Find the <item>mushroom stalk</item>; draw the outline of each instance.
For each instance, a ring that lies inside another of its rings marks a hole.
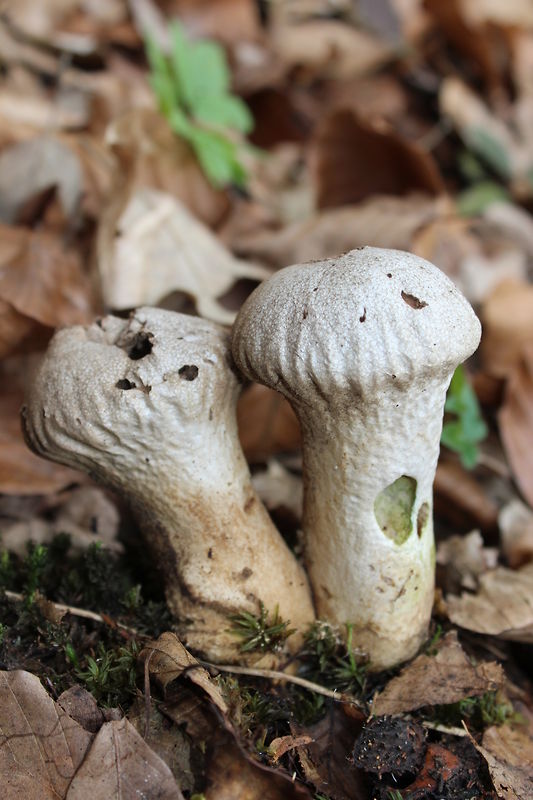
[[[304,502],[303,527],[306,543],[306,562],[318,615],[335,624],[352,626],[352,642],[368,656],[372,670],[388,668],[413,656],[426,636],[432,606],[434,578],[434,550],[432,516],[432,485],[437,461],[446,389],[456,366],[473,352],[479,342],[480,325],[469,304],[444,274],[428,262],[405,252],[362,248],[334,259],[295,266],[281,270],[252,293],[237,316],[233,333],[234,360],[246,376],[279,390],[289,399],[300,421],[303,437]]]
[[[238,440],[235,407],[241,384],[232,370],[227,331],[211,322],[158,309],[142,308],[126,320],[109,316],[90,326],[65,329],[55,335],[33,381],[22,416],[27,443],[37,454],[82,470],[127,497],[135,511],[165,579],[167,599],[188,645],[213,660],[240,660],[240,639],[231,632],[230,615],[246,611],[256,615],[263,604],[272,614],[275,610],[298,631],[314,620],[314,614],[306,575],[274,526],[252,487],[249,471]],[[296,634],[288,639],[291,650],[299,645]]]

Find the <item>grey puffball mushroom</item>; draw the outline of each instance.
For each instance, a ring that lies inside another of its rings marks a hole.
[[[439,451],[445,396],[454,369],[476,349],[480,338],[480,323],[464,297],[435,265],[406,252],[365,247],[332,259],[284,268],[254,290],[239,312],[233,328],[233,355],[238,368],[249,378],[278,390],[290,401],[300,421],[303,442],[305,558],[318,616],[336,625],[353,625],[353,643],[368,655],[372,670],[387,669],[413,656],[426,636],[433,602],[435,552],[432,515],[432,487]]]
[[[141,307],[126,320],[108,316],[87,327],[78,326],[57,331],[35,375],[21,415],[27,444],[41,456],[83,470],[128,498],[164,575],[168,604],[177,617],[187,644],[211,660],[241,660],[241,640],[232,633],[229,616],[243,611],[258,614],[261,601],[271,613],[278,607],[280,616],[299,632],[315,619],[307,576],[277,531],[251,485],[250,474],[238,440],[235,408],[241,384],[232,364],[228,331],[212,322],[164,310]],[[288,639],[289,649],[296,649],[299,640],[296,634]]]

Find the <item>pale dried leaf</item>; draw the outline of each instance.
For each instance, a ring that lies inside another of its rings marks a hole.
[[[21,208],[32,198],[46,190],[55,186],[66,218],[72,218],[78,207],[83,187],[83,178],[80,163],[74,152],[58,139],[50,136],[42,136],[6,148],[0,155],[0,221],[7,223],[15,222]]]
[[[533,505],[533,341],[529,341],[523,348],[520,359],[509,376],[505,391],[504,402],[498,416],[500,433],[505,452],[511,467],[515,479],[529,505]]]
[[[300,427],[294,412],[287,400],[274,390],[259,384],[253,384],[244,391],[239,399],[237,409],[237,416],[240,441],[248,461],[257,462],[264,461],[273,454],[298,450],[300,446]]]
[[[65,796],[71,780],[78,769],[92,740],[92,735],[85,730],[51,699],[36,676],[24,671],[17,670],[12,672],[0,672],[0,706],[2,710],[0,736],[2,745],[0,749],[0,780],[3,800],[19,800],[23,797],[56,800]]]
[[[533,562],[516,571],[501,567],[480,576],[480,588],[476,594],[468,594],[464,593],[460,596],[448,596],[446,600],[449,618],[454,624],[477,633],[500,637],[507,640],[533,643]]]
[[[446,591],[452,593],[465,589],[475,590],[478,585],[478,577],[490,569],[494,569],[497,565],[499,551],[495,548],[486,548],[480,533],[477,529],[464,536],[454,535],[440,542],[438,546],[436,562],[444,568],[444,576],[443,583]]]
[[[278,461],[274,459],[269,459],[266,470],[255,472],[252,477],[252,483],[261,500],[269,510],[284,508],[289,510],[297,520],[301,520],[303,503],[303,482],[301,477],[290,472]]]
[[[272,740],[268,748],[269,754],[273,761],[276,762],[284,755],[288,752],[296,748],[310,744],[314,739],[310,736],[306,734],[299,736],[288,735]]]
[[[204,317],[223,324],[231,324],[236,314],[224,308],[217,300],[239,279],[262,280],[271,273],[262,267],[235,258],[201,222],[191,215],[179,201],[168,194],[147,189],[141,189],[133,194],[124,209],[117,214],[115,209],[103,215],[98,236],[99,265],[105,302],[110,308],[123,309],[144,305],[156,305],[165,297],[175,291],[185,292],[195,300],[198,312]]]
[[[127,798],[142,797],[148,800],[183,800],[183,796],[169,768],[160,757],[151,750],[128,720],[124,719],[106,723],[100,729],[87,755],[72,781],[65,796],[66,800],[106,800],[110,798]]]
[[[15,349],[30,333],[34,326],[34,321],[17,311],[8,303],[0,299],[0,359],[4,358],[12,353]]]
[[[57,703],[68,715],[82,726],[86,730],[92,733],[96,733],[99,729],[104,721],[104,716],[93,695],[81,686],[76,684],[65,691],[58,698]]]
[[[508,377],[515,369],[522,355],[522,350],[525,344],[533,341],[533,286],[523,281],[513,281],[509,280],[500,283],[485,300],[481,310],[481,316],[483,324],[483,337],[481,347],[481,353],[486,371],[498,377]]]
[[[493,662],[472,664],[458,642],[456,631],[451,631],[444,636],[435,655],[420,655],[397,676],[390,681],[382,692],[374,696],[372,707],[373,715],[397,714],[415,710],[421,707],[455,703],[467,697],[478,696],[498,688],[503,684],[504,674],[500,665]]]
[[[486,761],[495,788],[499,797],[505,800],[530,800],[533,795],[533,742],[526,731],[506,725],[489,727],[483,735],[482,745],[477,744],[473,737],[469,738]]]
[[[211,701],[225,716],[228,712],[228,707],[219,689],[213,682],[207,670],[200,666],[198,662],[189,652],[173,632],[165,632],[156,641],[151,643],[142,650],[140,657],[148,663],[149,672],[164,688],[183,674],[205,692]]]
[[[485,23],[490,23],[513,27],[533,28],[533,6],[529,0],[507,0],[504,4],[497,0],[460,0],[460,7],[467,21],[474,25],[479,26]]]
[[[499,515],[500,538],[502,552],[511,568],[516,568],[528,562],[533,560],[533,511],[518,499],[514,499],[503,507]]]

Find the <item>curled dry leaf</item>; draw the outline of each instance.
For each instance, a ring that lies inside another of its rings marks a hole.
[[[303,482],[301,477],[291,473],[278,461],[274,459],[269,459],[266,470],[253,473],[252,482],[255,489],[268,510],[274,510],[282,508],[289,510],[296,520],[300,520],[302,515],[303,501]]]
[[[533,560],[533,511],[519,500],[515,499],[506,504],[502,509],[499,516],[500,538],[502,552],[511,568],[516,568]]]
[[[113,798],[143,797],[147,800],[184,800],[170,769],[165,763],[145,742],[126,718],[119,721],[104,723],[95,738],[83,762],[73,779],[65,796],[66,800],[87,800],[88,796],[95,800],[106,800]]]
[[[311,743],[313,740],[310,735],[304,734],[305,735],[297,736],[289,735],[277,738],[272,741],[269,746],[269,754],[273,761],[276,762],[284,755],[288,752],[296,748],[304,746]]]
[[[482,746],[470,737],[473,744],[486,761],[493,783],[499,798],[506,800],[529,800],[533,795],[533,741],[524,730],[506,725],[489,727],[483,735]]]
[[[319,209],[357,203],[372,195],[406,195],[412,192],[423,192],[433,195],[443,194],[444,185],[433,157],[418,145],[400,136],[384,122],[377,121],[369,122],[350,110],[338,110],[330,114],[319,127],[311,145],[311,162],[315,177],[317,202]]]
[[[438,544],[436,563],[443,568],[439,583],[447,593],[456,593],[462,589],[476,590],[478,583],[478,577],[490,569],[494,569],[497,565],[499,551],[495,548],[485,548],[483,540],[479,531],[475,530],[465,536],[453,535]]]
[[[525,281],[506,280],[500,283],[489,295],[482,306],[481,315],[483,326],[483,337],[481,345],[481,353],[485,369],[488,373],[498,377],[508,377],[513,371],[521,358],[524,345],[533,341],[533,286]]]
[[[156,305],[172,292],[181,291],[194,298],[199,313],[206,318],[222,324],[231,324],[236,314],[224,308],[217,299],[228,291],[237,280],[244,279],[260,281],[270,275],[269,271],[257,265],[236,259],[204,225],[191,214],[177,199],[165,193],[149,189],[141,189],[134,192],[123,209],[109,208],[103,215],[98,234],[98,247],[99,265],[105,304],[114,309],[125,309],[145,305]]]
[[[55,187],[65,216],[71,220],[78,207],[83,187],[83,178],[80,163],[74,152],[56,137],[42,136],[5,148],[0,155],[0,221],[7,223],[17,222],[19,212],[30,200],[43,192]]]
[[[390,681],[382,692],[375,695],[372,706],[373,715],[397,714],[418,709],[422,707],[455,703],[467,697],[478,696],[501,687],[504,680],[503,668],[495,662],[480,663],[475,666],[468,658],[458,641],[456,631],[451,631],[442,638],[435,655],[420,655],[397,676]]]
[[[441,458],[437,468],[434,487],[436,513],[453,525],[468,529],[474,527],[480,528],[482,532],[492,533],[496,531],[498,519],[498,507],[495,502],[473,476],[465,470],[459,462],[454,460],[445,460]]]
[[[529,563],[517,571],[501,567],[480,576],[480,588],[476,594],[463,593],[460,597],[451,595],[446,598],[449,619],[455,624],[468,630],[487,635],[498,636],[503,639],[528,643],[533,643],[533,563]]]
[[[415,194],[402,198],[378,195],[356,204],[320,211],[304,221],[293,223],[278,230],[252,231],[232,239],[232,245],[236,251],[251,258],[265,261],[273,266],[280,267],[295,263],[304,263],[310,260],[326,258],[364,245],[407,250],[412,249],[412,240],[417,230],[430,222],[446,211],[447,203],[443,198],[434,198],[427,195]]]
[[[165,632],[158,639],[147,646],[141,651],[140,659],[145,661],[148,665],[149,672],[164,688],[183,674],[192,682],[201,688],[218,710],[225,716],[228,712],[228,707],[220,691],[213,682],[209,674],[189,652],[173,632]]]
[[[247,387],[239,399],[237,409],[237,416],[240,440],[247,459],[252,462],[262,462],[277,453],[298,450],[300,446],[300,427],[295,415],[289,403],[277,392],[259,384],[254,383]]]
[[[65,797],[71,781],[81,764],[92,739],[92,734],[85,730],[51,699],[36,676],[24,671],[17,670],[10,672],[0,672],[1,743],[0,752],[0,779],[3,800],[19,800],[23,797],[47,800],[57,800]]]
[[[520,361],[516,365],[509,377],[505,391],[504,402],[498,417],[500,433],[506,454],[510,464],[515,480],[529,504],[533,506],[533,340],[523,347]]]

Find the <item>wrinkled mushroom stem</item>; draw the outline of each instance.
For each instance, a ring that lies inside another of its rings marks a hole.
[[[147,540],[164,575],[168,601],[187,644],[211,660],[240,661],[242,640],[231,630],[231,616],[244,612],[259,614],[262,605],[273,615],[275,611],[297,631],[288,641],[288,649],[295,650],[300,644],[302,631],[315,619],[306,575],[272,523],[253,488],[237,435],[236,404],[241,385],[232,368],[227,331],[211,322],[148,307],[135,312],[128,321],[109,316],[88,327],[76,327],[57,332],[35,376],[22,415],[27,444],[39,455],[88,472],[93,478],[126,496],[137,514]],[[262,653],[250,653],[244,660],[258,661]]]
[[[450,375],[434,380],[433,385],[400,387],[380,402],[362,401],[348,412],[335,414],[335,402],[329,404],[336,423],[324,414],[301,415],[303,439],[305,500],[303,526],[306,533],[306,562],[319,618],[353,625],[353,639],[359,649],[370,656],[372,670],[385,669],[414,655],[426,636],[433,600],[435,555],[432,514],[432,484],[438,457],[444,399]]]

